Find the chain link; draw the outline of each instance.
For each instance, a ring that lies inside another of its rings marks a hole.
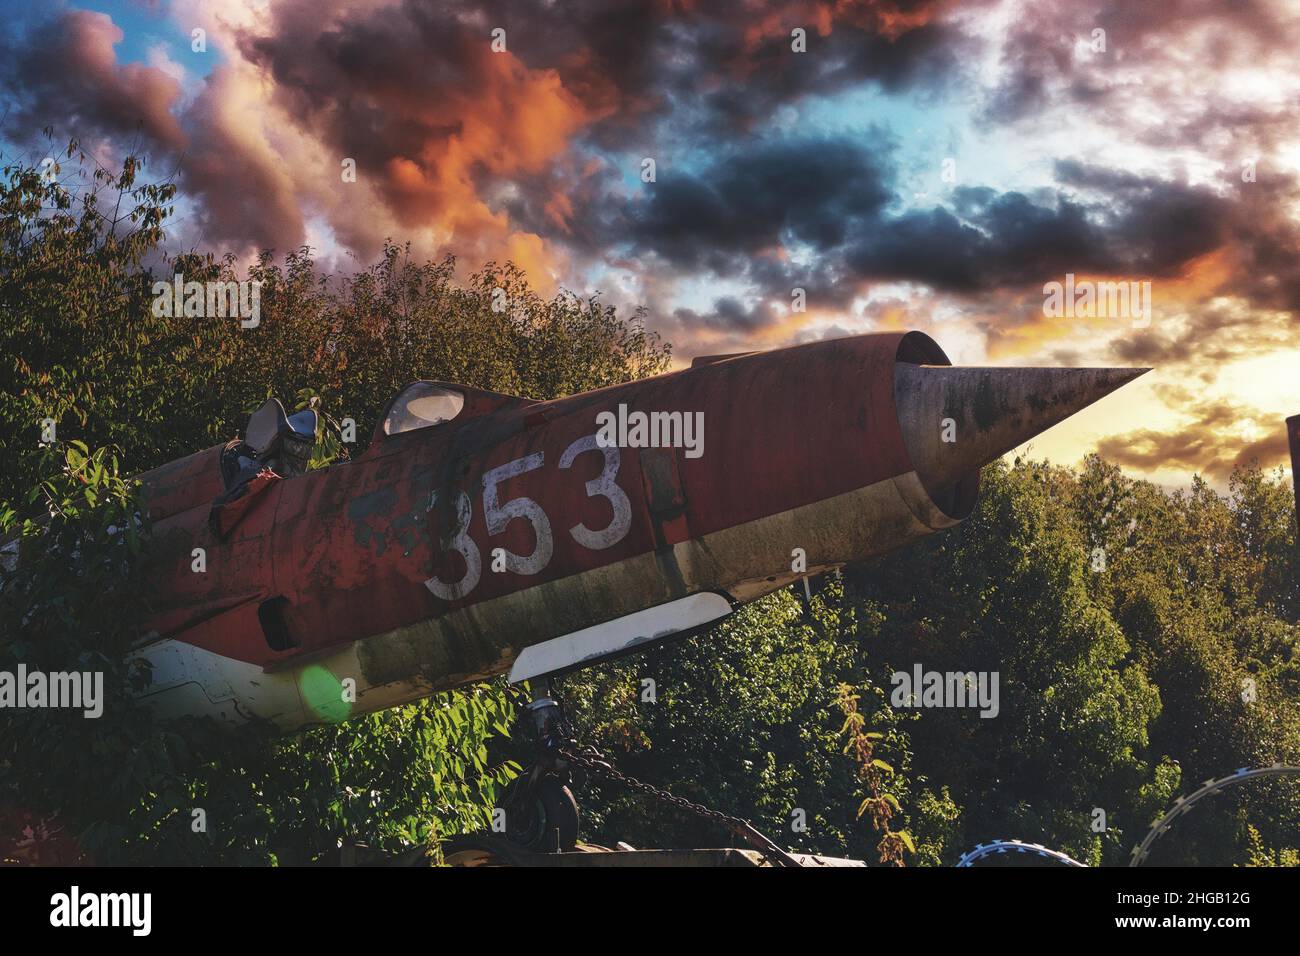
[[[581,768],[591,775],[610,780],[632,791],[707,820],[721,824],[733,834],[749,843],[774,865],[784,867],[797,867],[802,865],[796,859],[759,832],[747,820],[712,809],[625,774],[614,767],[593,746],[578,746],[576,741],[570,740],[558,748],[557,754],[570,764]]]

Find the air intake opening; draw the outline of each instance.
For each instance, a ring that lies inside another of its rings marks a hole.
[[[291,635],[284,616],[284,610],[289,603],[285,597],[276,597],[261,603],[258,610],[258,616],[267,645],[274,651],[285,651],[297,646]]]

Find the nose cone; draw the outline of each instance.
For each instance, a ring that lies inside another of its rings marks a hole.
[[[1150,370],[1145,368],[981,368],[920,365],[898,362],[895,372],[895,398],[903,435],[912,463],[927,492],[943,507],[945,500],[954,506],[970,496],[960,489],[973,484],[980,468]]]

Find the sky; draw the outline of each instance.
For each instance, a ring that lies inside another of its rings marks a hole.
[[[79,140],[106,164],[134,149],[148,156],[150,173],[174,177],[183,195],[170,231],[175,246],[249,256],[310,245],[324,264],[343,271],[374,259],[386,238],[411,243],[417,255],[455,254],[464,275],[489,260],[514,260],[541,292],[596,293],[622,311],[644,306],[647,325],[673,344],[675,361],[880,330],[921,328],[959,365],[1149,365],[1155,371],[1033,442],[1032,454],[1070,465],[1092,450],[1163,486],[1184,486],[1195,472],[1222,488],[1234,466],[1254,458],[1272,468],[1286,459],[1284,418],[1300,408],[1300,69],[1300,3],[1251,0],[868,0],[864,2],[634,2],[630,0],[446,3],[405,0],[126,0],[72,3],[0,1],[0,146],[8,157],[40,158],[46,126]],[[1049,289],[1109,288],[1135,294],[1052,309]]]

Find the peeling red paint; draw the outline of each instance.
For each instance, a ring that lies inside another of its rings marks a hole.
[[[391,436],[378,432],[370,448],[353,461],[291,479],[271,479],[237,503],[219,538],[208,525],[209,506],[221,490],[217,447],[144,475],[160,541],[158,634],[262,666],[388,631],[511,594],[885,480],[910,470],[894,407],[892,369],[901,349],[921,350],[928,361],[945,361],[929,339],[889,332],[724,359],[679,372],[544,403],[464,389],[465,409],[453,422]],[[603,450],[588,449],[560,468],[565,449],[597,431],[597,414],[623,404],[632,410],[704,413],[704,455],[690,459],[679,449],[619,449],[616,483],[630,505],[630,524],[622,538],[599,550],[579,543],[571,529],[579,525],[598,532],[612,523],[612,499],[588,491],[607,466]],[[527,497],[538,504],[549,522],[554,553],[538,572],[491,571],[493,548],[528,557],[539,544],[531,521],[515,518],[490,535],[484,505],[484,475],[496,467],[540,453],[542,465],[504,480],[496,490],[503,504]],[[480,576],[470,592],[447,601],[430,590],[427,579],[456,583],[470,570],[455,541],[460,493],[470,500],[469,536],[479,554]],[[284,597],[283,617],[295,646],[285,652],[270,649],[250,608],[273,597]],[[193,548],[205,549],[207,571],[194,573],[190,558]]]

